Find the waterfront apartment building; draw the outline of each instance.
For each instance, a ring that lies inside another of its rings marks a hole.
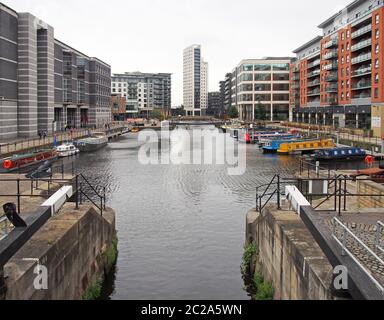
[[[208,63],[203,60],[201,53],[201,45],[192,45],[184,50],[183,55],[183,98],[184,108],[187,116],[202,116],[206,114],[206,110],[208,106]]]
[[[111,121],[110,102],[110,66],[98,59],[89,57],[55,39],[53,27],[29,13],[19,13],[0,3],[0,140],[21,137],[32,137],[37,136],[39,130],[49,132],[62,129],[67,124],[72,127],[89,126],[100,126]]]
[[[227,73],[224,80],[219,83],[220,88],[221,100],[222,104],[223,114],[226,115],[232,104],[232,75],[231,73]]]
[[[208,95],[208,106],[206,114],[209,116],[220,118],[224,116],[224,111],[222,99],[221,92],[209,92]]]
[[[319,25],[323,35],[317,37],[295,50],[297,59],[291,66],[291,83],[290,102],[293,121],[315,124],[371,130],[375,137],[384,137],[384,5],[382,0],[355,0],[342,10]]]
[[[172,74],[168,73],[151,73],[131,72],[127,72],[122,74],[113,74],[112,79],[112,94],[114,95],[118,94],[126,99],[126,118],[135,118],[139,116],[148,117],[150,112],[156,109],[161,109],[165,111],[171,109],[171,78]]]
[[[233,70],[230,82],[232,86],[230,91],[231,97],[230,105],[238,108],[240,120],[247,121],[262,120],[258,118],[260,114],[266,115],[264,120],[274,121],[287,120],[289,116],[290,88],[290,65],[293,58],[285,57],[268,57],[261,59],[250,59],[241,61],[237,67]]]

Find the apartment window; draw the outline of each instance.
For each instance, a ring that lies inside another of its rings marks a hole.
[[[349,75],[350,71],[349,73],[350,70],[348,66],[346,69],[346,76],[350,76]]]
[[[344,57],[342,57],[341,62],[342,66],[344,63]]]
[[[289,91],[289,84],[287,83],[282,83],[280,84],[273,84],[273,90],[276,91]]]
[[[341,35],[342,40],[345,40],[345,33],[343,31]]]
[[[346,37],[349,38],[350,36],[350,30],[347,30]]]
[[[241,84],[239,87],[239,92],[246,92],[251,91],[249,92],[253,91],[253,85],[251,84]]]
[[[377,72],[375,75],[375,83],[378,83],[379,81],[379,75]]]
[[[380,34],[378,29],[375,30],[375,35],[376,39],[379,39],[379,36]]]
[[[273,70],[276,71],[289,71],[289,64],[274,64],[273,66]]]
[[[375,68],[378,69],[379,67],[379,59],[375,59]]]
[[[269,94],[255,94],[255,101],[267,101],[265,102],[269,101],[267,102],[271,101],[271,95]]]
[[[379,44],[376,44],[375,47],[375,53],[378,54],[379,52]]]
[[[379,21],[380,17],[378,13],[375,17],[375,23],[378,24],[379,24]]]
[[[274,94],[273,97],[273,101],[285,101],[289,100],[289,94]]]
[[[240,78],[241,83],[243,81],[253,81],[253,74],[242,74]]]
[[[378,88],[375,88],[374,91],[374,97],[377,98],[379,97],[379,92]]]
[[[270,71],[272,66],[268,64],[258,64],[254,66],[254,70],[257,71]]]
[[[271,84],[255,84],[254,89],[256,91],[271,91]]]
[[[273,80],[276,81],[288,81],[289,79],[289,74],[287,73],[285,74],[273,74]]]
[[[254,79],[256,81],[271,81],[271,74],[255,74]]]
[[[347,49],[345,50],[349,51],[350,49],[350,43],[347,43]]]
[[[344,88],[344,81],[342,81],[341,84],[341,88]]]
[[[242,71],[253,71],[253,65],[245,64],[246,65],[242,65],[241,68]]]
[[[350,56],[348,54],[347,57],[346,62],[349,63],[350,61]]]

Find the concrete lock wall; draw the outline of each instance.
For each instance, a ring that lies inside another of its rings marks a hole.
[[[384,206],[384,186],[379,184],[372,181],[359,181],[358,180],[357,185],[358,194],[365,195],[363,194],[372,195],[377,194],[378,196],[369,197],[365,196],[359,196],[358,199],[358,204],[359,208],[383,208]]]
[[[247,243],[255,242],[259,249],[258,256],[264,278],[268,281],[272,281],[275,292],[274,299],[279,300],[326,300],[333,299],[330,289],[332,277],[332,267],[312,236],[298,216],[295,212],[281,211],[274,211],[274,209],[267,207],[261,216],[255,211],[249,212],[247,216],[246,239]]]
[[[115,213],[109,208],[102,216],[92,207],[87,206],[78,211],[64,207],[61,214],[53,218],[32,237],[14,256],[4,267],[7,288],[6,299],[31,299],[35,300],[81,299],[84,293],[97,278],[104,275],[106,264],[105,252],[112,244],[115,234]],[[34,272],[37,263],[30,259],[38,259],[42,265],[46,267],[48,272],[48,290],[35,290],[34,281],[37,276]]]

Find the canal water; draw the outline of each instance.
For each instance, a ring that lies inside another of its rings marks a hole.
[[[240,176],[228,176],[227,167],[222,165],[142,165],[138,160],[139,145],[137,141],[137,135],[129,134],[116,140],[98,152],[81,154],[76,161],[76,168],[96,184],[106,186],[108,193],[108,205],[114,208],[117,213],[118,246],[119,254],[116,269],[106,283],[106,296],[111,299],[249,299],[244,287],[240,268],[245,234],[245,218],[247,211],[255,206],[255,186],[268,182],[277,173],[289,175],[298,167],[297,157],[280,157],[276,155],[263,155],[256,145],[247,145],[247,164],[246,173]]]

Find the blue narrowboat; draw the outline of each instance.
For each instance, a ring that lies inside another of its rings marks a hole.
[[[362,149],[354,147],[344,147],[340,148],[328,149],[320,150],[316,150],[315,153],[311,155],[311,159],[315,161],[321,161],[344,160],[359,160],[364,159],[367,155],[366,151]]]
[[[266,142],[262,147],[263,151],[263,153],[277,153],[277,151],[280,147],[281,144],[289,142],[298,142],[305,141],[302,139],[298,139],[293,136],[289,139],[274,140],[270,140],[267,144]]]

